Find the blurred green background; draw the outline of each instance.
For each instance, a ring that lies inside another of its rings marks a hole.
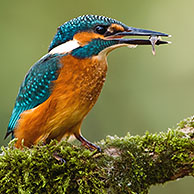
[[[16,0],[18,1],[0,1],[0,87],[1,91],[0,96],[0,145],[7,145],[8,141],[3,141],[9,119],[19,87],[26,73],[32,64],[45,54],[58,26],[70,19],[83,14],[95,14],[109,16],[121,21],[130,26],[160,31],[174,35],[168,39],[174,43],[170,45],[157,47],[156,56],[152,55],[150,46],[140,46],[135,49],[122,48],[112,52],[108,58],[109,66],[107,80],[102,93],[97,103],[87,117],[82,127],[82,131],[85,137],[92,141],[96,141],[101,139],[108,135],[114,135],[123,136],[128,132],[134,135],[138,134],[142,135],[147,129],[151,132],[165,131],[169,127],[175,127],[177,122],[184,118],[194,114],[194,52],[193,48],[194,42],[194,24],[193,20],[194,16],[194,1],[190,0],[184,1],[170,0],[172,1],[152,0],[143,1],[121,0],[75,1],[55,0],[57,1],[45,0],[40,1],[36,0],[32,1]],[[178,181],[158,186],[152,187],[151,194],[168,194],[172,193],[181,194],[191,194],[194,190],[194,179],[188,177]]]

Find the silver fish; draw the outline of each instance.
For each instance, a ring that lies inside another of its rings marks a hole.
[[[158,40],[161,40],[161,37],[159,36],[151,36],[149,40],[150,40],[152,47],[152,52],[154,56],[156,54],[155,45]]]

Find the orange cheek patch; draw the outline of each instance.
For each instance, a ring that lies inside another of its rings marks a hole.
[[[87,44],[93,39],[98,39],[96,38],[104,39],[104,36],[99,34],[97,34],[93,32],[82,32],[78,33],[74,35],[74,39],[76,39],[81,46],[83,46]]]
[[[124,31],[125,30],[121,25],[117,24],[111,24],[111,26],[109,28],[110,33],[112,30],[112,32],[117,31]]]

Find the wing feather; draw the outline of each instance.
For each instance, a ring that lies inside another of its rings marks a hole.
[[[26,75],[23,82],[22,83],[17,96],[16,101],[9,123],[5,139],[11,132],[13,136],[13,132],[18,120],[20,119],[20,114],[25,111],[36,107],[48,99],[51,93],[53,84],[52,85],[52,81],[56,80],[59,74],[59,71],[61,67],[60,60],[60,58],[65,55],[63,54],[56,54],[50,55],[52,54],[48,54],[43,57],[36,63],[33,65]]]

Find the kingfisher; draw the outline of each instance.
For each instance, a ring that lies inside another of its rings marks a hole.
[[[107,68],[107,57],[108,53],[116,48],[125,46],[132,47],[139,45],[152,45],[154,53],[154,45],[167,44],[169,43],[160,39],[161,35],[168,37],[168,34],[149,30],[140,29],[128,26],[117,20],[103,16],[91,15],[83,15],[66,22],[59,27],[49,47],[48,52],[38,61],[32,66],[26,75],[20,87],[8,126],[7,132],[5,138],[12,134],[12,138],[18,138],[14,147],[22,149],[23,145],[29,147],[38,143],[42,142],[46,144],[55,139],[59,141],[67,137],[73,136],[81,142],[83,146],[91,150],[101,149],[99,147],[85,139],[81,134],[81,125],[84,119],[96,102],[98,98],[106,78]],[[126,36],[146,36],[151,38],[145,39],[132,38],[134,39],[123,38]]]

